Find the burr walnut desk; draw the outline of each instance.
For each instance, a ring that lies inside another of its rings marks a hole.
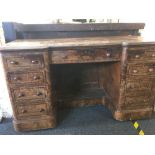
[[[14,126],[17,131],[24,131],[51,128],[55,127],[57,122],[57,118],[56,116],[60,108],[83,106],[98,104],[102,104],[109,108],[114,118],[119,121],[128,120],[148,118],[152,116],[154,108],[155,96],[155,42],[147,40],[140,36],[107,36],[105,37],[94,37],[50,39],[39,39],[17,40],[7,44],[6,46],[0,49],[1,57],[4,66],[8,88],[13,110],[14,118],[13,122]]]

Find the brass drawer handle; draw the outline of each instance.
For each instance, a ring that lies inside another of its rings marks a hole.
[[[36,64],[40,63],[36,60],[32,60],[32,62],[31,60],[32,64]]]
[[[13,79],[15,81],[21,80],[20,79],[20,77],[15,76]]]
[[[44,112],[46,110],[42,108],[41,107],[40,112]]]
[[[23,109],[25,110],[22,110],[22,113],[27,113],[27,110]]]
[[[38,92],[37,95],[38,96],[42,96],[44,94],[42,92]]]
[[[133,73],[137,73],[138,71],[137,70],[133,70]]]
[[[10,61],[10,64],[17,65],[19,63],[15,61]]]
[[[19,93],[18,95],[19,99],[20,97],[24,97],[26,95],[23,93]]]
[[[106,52],[106,56],[109,57],[112,55],[108,52],[107,54]]]
[[[155,57],[155,54],[152,54],[152,57]]]
[[[136,55],[135,58],[140,58],[140,55]]]
[[[153,68],[149,68],[149,72],[153,72],[155,70]]]
[[[39,80],[41,78],[38,76],[34,76],[33,79],[35,80]]]

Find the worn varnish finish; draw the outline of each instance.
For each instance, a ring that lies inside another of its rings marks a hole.
[[[73,48],[79,48],[80,46],[80,50],[85,47],[95,48],[98,47],[115,46],[113,45],[120,46],[123,44],[128,43],[128,45],[133,45],[133,46],[138,44],[139,45],[154,45],[154,43],[151,38],[147,38],[140,36],[132,36],[128,35],[130,36],[116,36],[98,37],[93,37],[75,38],[70,38],[52,39],[32,39],[16,40],[7,44],[3,47],[0,49],[7,51],[14,52],[12,51],[26,50],[31,49],[32,51],[30,52],[36,52],[37,49],[55,49],[57,48],[63,50],[67,48],[71,50],[75,49]]]
[[[70,39],[22,40],[13,42],[0,49],[4,66],[8,88],[14,114],[14,126],[17,131],[24,131],[51,128],[55,127],[57,122],[56,112],[59,112],[59,108],[68,108],[80,106],[87,106],[97,104],[102,104],[108,107],[116,120],[130,120],[147,118],[152,116],[154,108],[155,94],[155,42],[145,40],[141,37],[133,36],[119,36],[115,37],[74,38]]]
[[[9,53],[2,53],[3,62],[6,70],[6,77],[8,85],[9,93],[12,104],[14,115],[14,126],[17,131],[21,131],[34,130],[38,129],[55,127],[56,123],[54,100],[51,94],[52,93],[51,88],[50,74],[49,65],[48,54],[47,50],[37,50],[33,55],[32,52],[28,50],[26,51],[15,52],[11,54]]]

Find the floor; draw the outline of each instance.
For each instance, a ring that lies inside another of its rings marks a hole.
[[[98,105],[98,106],[85,107],[81,108],[77,108],[69,110],[62,110],[61,112],[61,116],[59,116],[59,123],[57,127],[53,129],[49,129],[37,131],[29,132],[18,132],[14,131],[12,124],[12,120],[10,119],[3,120],[3,122],[0,126],[0,134],[3,135],[136,135],[137,131],[134,129],[133,125],[130,121],[124,122],[120,122],[113,119],[109,110],[103,106]],[[139,123],[142,129],[144,130],[145,134],[155,134],[155,117],[154,115],[151,119],[143,120],[138,120]]]

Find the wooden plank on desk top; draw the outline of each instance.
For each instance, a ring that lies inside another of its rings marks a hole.
[[[97,46],[116,45],[122,45],[124,42],[130,45],[149,44],[155,44],[155,40],[153,41],[147,40],[140,36],[111,36],[107,37],[96,37],[78,38],[74,38],[56,39],[39,39],[21,40],[17,40],[7,44],[3,47],[0,50],[2,51],[9,50],[13,50],[30,49],[42,49],[46,48],[71,47],[82,47]]]
[[[144,29],[145,24],[143,23],[97,23],[89,24],[91,23],[81,24],[21,24],[15,23],[14,26],[17,32],[35,32],[52,31],[61,32],[61,31],[65,32],[78,31],[93,31],[114,30],[135,30]]]

